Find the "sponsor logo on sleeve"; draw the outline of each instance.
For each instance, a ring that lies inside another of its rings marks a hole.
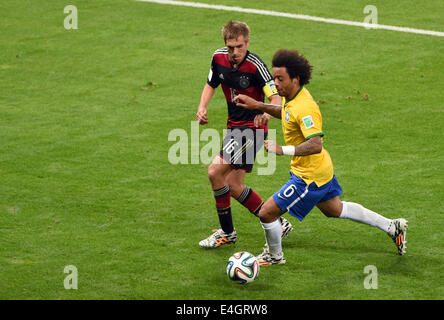
[[[304,117],[302,120],[306,129],[308,129],[312,127],[314,127],[314,123],[312,119],[311,115],[307,115],[309,116]]]

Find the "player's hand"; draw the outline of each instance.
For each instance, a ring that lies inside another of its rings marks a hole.
[[[265,125],[269,120],[272,116],[266,113],[263,114],[255,115],[254,122],[255,127],[259,127]]]
[[[274,153],[278,155],[283,155],[282,147],[278,145],[275,141],[267,140],[264,141],[264,146],[267,152],[272,153]]]
[[[261,102],[257,101],[254,99],[248,96],[243,94],[239,94],[233,98],[233,102],[237,104],[236,105],[250,110],[259,109]]]
[[[208,123],[207,113],[207,109],[205,108],[198,108],[198,110],[196,114],[196,120],[197,120],[199,124],[203,125]]]

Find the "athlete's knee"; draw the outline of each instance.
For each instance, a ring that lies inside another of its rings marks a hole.
[[[258,216],[261,222],[268,223],[270,223],[278,219],[281,213],[276,210],[273,210],[273,207],[267,204],[269,203],[267,201],[261,208],[259,212]]]
[[[267,211],[262,208],[261,209],[259,212],[258,216],[261,222],[268,223],[269,223],[275,220],[271,219],[273,218]]]
[[[321,203],[318,203],[318,207],[325,216],[329,218],[339,218],[343,209],[343,202],[340,201],[338,197],[337,197]]]
[[[208,168],[208,177],[210,181],[213,181],[217,176],[217,172],[213,166],[211,164]]]
[[[337,218],[339,218],[340,217],[343,210],[343,202],[340,201],[339,200],[332,210],[331,215],[330,217]]]
[[[340,218],[338,217],[340,216],[335,213],[327,212],[329,213],[324,213],[324,215],[328,218]]]
[[[341,212],[335,209],[334,209],[328,208],[330,209],[325,209],[320,211],[328,218],[339,218]]]
[[[214,182],[218,180],[223,179],[223,174],[221,171],[219,166],[214,164],[210,164],[210,165],[208,168],[208,177],[210,181]]]

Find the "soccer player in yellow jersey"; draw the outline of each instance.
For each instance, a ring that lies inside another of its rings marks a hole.
[[[312,67],[304,56],[295,51],[281,49],[275,53],[272,61],[273,73],[276,88],[280,96],[284,98],[281,105],[266,104],[241,94],[235,97],[238,106],[250,109],[257,109],[281,119],[283,132],[286,146],[280,146],[273,141],[265,141],[266,151],[291,157],[290,179],[283,187],[265,202],[259,213],[260,220],[265,232],[267,245],[262,254],[257,257],[261,265],[282,264],[286,262],[282,249],[281,240],[281,226],[278,218],[287,211],[301,221],[316,205],[326,217],[346,218],[376,227],[384,231],[393,239],[401,256],[406,253],[406,241],[407,219],[389,219],[356,203],[341,201],[339,197],[343,192],[334,173],[332,161],[329,152],[323,147],[322,138],[324,134],[322,127],[322,116],[318,105],[304,86],[309,83]]]

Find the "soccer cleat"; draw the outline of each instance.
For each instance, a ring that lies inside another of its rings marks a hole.
[[[199,246],[206,248],[216,248],[222,246],[220,245],[235,243],[237,238],[237,235],[236,230],[228,234],[223,231],[222,229],[218,229],[211,235],[207,238],[199,242]]]
[[[283,238],[289,234],[293,229],[292,224],[286,219],[282,217],[279,218],[282,226],[282,238]]]
[[[392,223],[392,225],[388,234],[392,239],[397,247],[399,256],[400,255],[404,255],[406,252],[406,234],[408,226],[408,221],[402,218],[398,218],[400,219],[394,219]]]
[[[279,254],[274,254],[270,252],[268,247],[265,247],[263,253],[257,256],[256,258],[259,263],[260,266],[269,266],[274,265],[285,264],[286,262],[283,252]]]

